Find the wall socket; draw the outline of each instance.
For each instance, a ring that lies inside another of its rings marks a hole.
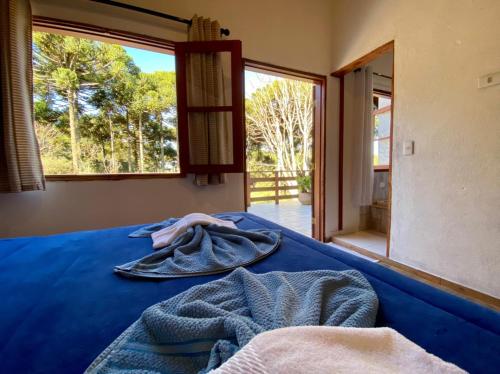
[[[413,155],[414,151],[414,142],[412,141],[404,141],[403,144],[403,155],[407,156],[412,155]]]

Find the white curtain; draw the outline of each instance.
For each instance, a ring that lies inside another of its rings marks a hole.
[[[190,150],[190,159],[192,164],[226,164],[232,162],[232,137],[231,128],[226,114],[219,112],[201,113],[190,113],[188,119]],[[187,56],[188,106],[223,106],[227,103],[225,83],[223,71],[223,64],[220,53],[194,53]],[[220,26],[219,22],[196,16],[192,17],[192,24],[188,30],[188,41],[213,41],[220,40]],[[201,185],[225,183],[225,174],[197,174],[195,178],[195,184]]]
[[[354,72],[354,101],[352,117],[352,123],[357,146],[353,156],[352,174],[353,189],[352,194],[353,204],[356,206],[367,206],[372,204],[374,176],[373,163],[373,119],[372,115],[373,107],[373,72],[371,67],[365,67]]]

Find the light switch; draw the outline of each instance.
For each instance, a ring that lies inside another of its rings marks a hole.
[[[412,155],[413,155],[414,151],[414,142],[412,141],[404,141],[403,144],[403,155],[407,156]]]
[[[495,85],[500,84],[500,72],[495,72],[497,73],[492,73],[478,78],[478,88],[482,88],[489,87]]]

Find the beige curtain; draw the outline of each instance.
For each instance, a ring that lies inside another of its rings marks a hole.
[[[0,159],[0,192],[18,192],[45,189],[45,183],[38,145],[33,124],[32,67],[32,49],[31,10],[29,0],[0,0],[0,82],[1,88]]]
[[[212,112],[210,113],[190,113],[188,119],[190,147],[190,160],[192,164],[226,164],[232,162],[232,139],[231,128],[227,113]],[[224,76],[223,68],[225,67],[220,53],[194,53],[187,56],[187,64],[188,106],[222,106],[227,105],[226,89],[225,85],[228,81]],[[188,41],[211,41],[220,40],[220,25],[217,21],[213,21],[195,15],[192,20],[192,24],[188,30]],[[195,176],[195,184],[201,185],[225,183],[225,174],[204,174]]]

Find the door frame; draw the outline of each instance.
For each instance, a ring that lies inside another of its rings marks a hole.
[[[312,237],[320,241],[325,241],[325,133],[326,111],[326,92],[327,76],[284,67],[264,62],[243,58],[243,75],[247,68],[260,71],[266,74],[275,75],[311,81],[314,85],[313,94],[313,100],[314,104],[313,113],[313,149],[312,162],[313,166],[312,223]],[[245,211],[247,211],[246,199],[248,186],[246,168],[246,151],[245,154],[244,193],[244,203]]]
[[[345,75],[355,70],[364,66],[386,53],[395,51],[395,45],[394,40],[392,40],[333,72],[330,75],[339,79],[339,156],[338,197],[338,231],[343,230],[343,195],[344,173],[343,174],[344,162],[344,79]],[[392,170],[393,148],[394,107],[394,101],[395,97],[394,86],[394,56],[393,59],[392,71],[391,106],[390,141],[389,164],[388,187],[388,213],[387,238],[386,257],[390,256],[390,236],[392,221],[391,217],[392,201]]]

